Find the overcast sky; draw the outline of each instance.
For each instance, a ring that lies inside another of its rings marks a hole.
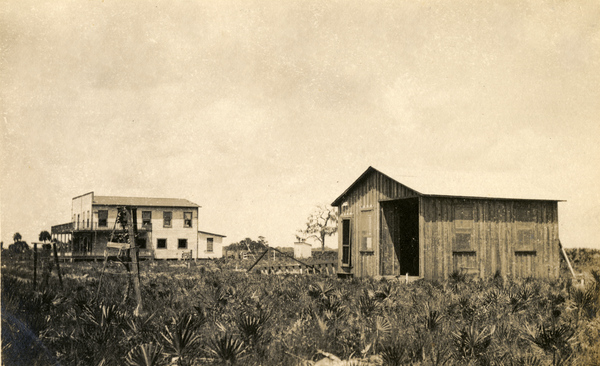
[[[498,173],[548,186],[563,203],[559,204],[560,236],[565,246],[600,247],[600,3],[596,1],[219,1],[24,1],[2,0],[0,6],[1,213],[0,234],[6,246],[18,230],[27,242],[36,241],[39,232],[70,220],[71,198],[93,190],[98,195],[181,197],[201,205],[199,229],[227,235],[225,243],[263,236],[273,245],[288,246],[314,205],[333,202],[368,166],[393,166],[407,174],[417,170],[487,175]]]

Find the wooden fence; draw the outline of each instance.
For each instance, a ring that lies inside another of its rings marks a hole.
[[[322,262],[320,263],[311,263],[310,265],[296,264],[274,264],[258,266],[253,269],[258,273],[267,274],[319,274],[336,275],[336,266],[335,262]]]

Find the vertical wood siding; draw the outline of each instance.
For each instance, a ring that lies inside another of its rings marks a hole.
[[[557,278],[559,267],[558,224],[557,201],[490,199],[475,199],[435,196],[423,196],[377,171],[373,171],[357,180],[349,191],[339,201],[340,221],[347,218],[351,223],[351,267],[343,267],[340,254],[338,265],[341,271],[358,276],[376,276],[388,271],[391,265],[393,274],[398,262],[392,249],[379,245],[389,239],[390,231],[382,221],[381,201],[415,197],[419,197],[419,273],[422,278],[440,280],[446,278],[455,270],[465,270],[481,277],[492,276],[497,273],[506,276],[531,276],[545,278]],[[455,224],[455,206],[466,203],[472,207],[473,221],[468,250],[455,250],[457,231]],[[528,212],[528,224],[531,228],[529,247],[523,250],[518,246],[521,227],[516,220],[517,213],[524,205]],[[372,240],[372,250],[361,250],[361,228],[362,216],[371,214]],[[338,235],[340,253],[342,245],[342,236]],[[342,210],[346,203],[348,208]]]
[[[481,277],[491,276],[497,273],[509,276],[553,278],[558,276],[559,261],[558,242],[557,201],[529,201],[481,199],[470,199],[439,197],[422,197],[421,210],[423,218],[421,222],[421,239],[424,255],[424,263],[423,276],[428,279],[444,279],[454,271],[460,270],[476,274]],[[460,204],[472,205],[473,213],[473,226],[470,239],[471,249],[458,252],[454,246],[457,236],[454,220],[454,207]],[[517,212],[525,207],[528,213],[528,226],[531,230],[530,245],[526,248],[519,248],[519,225],[516,218]]]
[[[380,173],[374,172],[363,177],[343,199],[343,203],[348,203],[348,210],[342,213],[342,204],[338,208],[340,215],[340,224],[342,219],[350,219],[351,223],[352,263],[350,268],[343,268],[340,254],[338,268],[342,268],[342,272],[351,273],[358,277],[369,276],[376,276],[380,274],[381,255],[380,248],[380,229],[381,211],[379,201],[418,196],[416,192]],[[371,226],[373,230],[372,237],[373,251],[360,251],[360,224],[362,215],[369,212],[373,215]],[[342,241],[341,235],[338,235],[339,252],[341,253]]]

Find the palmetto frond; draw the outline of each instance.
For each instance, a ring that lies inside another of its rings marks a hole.
[[[208,351],[218,360],[226,364],[233,365],[237,363],[240,359],[244,357],[246,353],[246,349],[243,342],[238,339],[233,338],[231,335],[227,333],[221,336],[218,335],[211,339],[208,344]]]
[[[156,366],[161,365],[163,360],[162,355],[162,347],[153,343],[148,343],[137,346],[131,350],[130,350],[125,359],[126,364],[132,366]]]
[[[525,336],[523,338],[546,352],[555,352],[565,347],[575,332],[567,325],[559,325],[547,327],[542,324],[536,328],[532,328],[527,325],[525,326],[526,332]]]
[[[265,340],[266,336],[265,330],[265,326],[267,322],[270,317],[269,313],[262,311],[258,316],[246,314],[242,314],[237,321],[237,326],[241,334],[241,336],[244,342],[249,345],[253,345]]]
[[[195,329],[192,316],[188,314],[178,319],[173,317],[173,324],[170,330],[169,326],[165,326],[165,332],[161,333],[162,336],[165,340],[171,351],[181,357],[186,350],[192,346],[198,341],[199,337]]]
[[[392,326],[390,322],[387,318],[380,316],[376,316],[374,323],[374,327],[378,335],[389,335],[392,331]]]
[[[486,327],[480,330],[476,328],[474,324],[452,333],[452,337],[455,343],[458,353],[459,358],[475,358],[481,355],[490,345],[492,336],[495,331],[495,326],[490,328]]]
[[[429,304],[425,304],[425,311],[422,320],[426,330],[430,331],[434,331],[438,329],[441,325],[441,323],[443,316],[440,312],[431,308]]]

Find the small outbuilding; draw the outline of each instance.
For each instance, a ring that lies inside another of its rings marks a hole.
[[[295,242],[294,245],[294,257],[297,258],[310,258],[312,255],[312,246],[310,243],[304,242]]]
[[[198,231],[198,248],[196,252],[197,259],[216,258],[223,258],[223,249],[222,240],[227,236],[223,235],[217,234],[204,231]]]
[[[370,166],[357,180],[332,203],[339,211],[338,233],[339,243],[338,275],[343,276],[411,276],[440,281],[455,272],[483,277],[496,275],[522,277],[556,278],[559,272],[560,252],[558,229],[558,201],[541,194],[538,186],[516,185],[514,180],[506,181],[496,178],[483,182],[482,177],[462,175],[457,178],[444,175],[430,175],[423,177],[396,175],[397,180]]]

